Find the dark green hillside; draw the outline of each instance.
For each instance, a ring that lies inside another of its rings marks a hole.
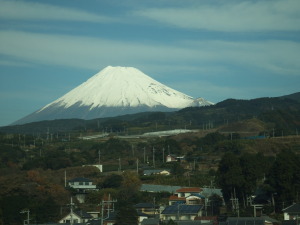
[[[102,118],[90,120],[84,120],[76,119],[45,121],[38,122],[15,126],[0,127],[0,132],[11,133],[45,133],[49,131],[51,133],[61,133],[72,132],[83,133],[102,132],[115,133],[123,135],[128,134],[139,134],[153,131],[177,129],[198,129],[205,130],[215,128],[237,122],[254,118],[258,119],[265,123],[265,131],[272,134],[275,132],[277,136],[283,134],[293,134],[300,129],[300,106],[299,93],[280,97],[270,98],[260,98],[248,100],[227,99],[215,105],[202,107],[191,107],[180,110],[176,112],[153,112],[141,113],[110,118]]]
[[[292,94],[283,96],[280,98],[287,99],[292,99],[300,102],[300,92],[299,92]]]

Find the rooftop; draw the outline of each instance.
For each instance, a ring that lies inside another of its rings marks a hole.
[[[283,212],[290,213],[300,213],[300,203],[294,203],[294,204],[282,210]]]
[[[175,205],[167,206],[163,211],[161,214],[180,214],[196,214],[204,207],[201,205],[190,205],[178,204],[180,205]]]
[[[181,188],[177,190],[176,191],[176,192],[181,193],[199,193],[203,190],[201,188],[197,187],[192,187],[188,188]]]

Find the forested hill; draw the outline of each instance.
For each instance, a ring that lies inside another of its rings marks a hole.
[[[125,130],[140,132],[155,130],[176,129],[180,128],[201,129],[208,126],[216,128],[222,125],[248,119],[255,118],[265,123],[268,129],[284,130],[285,134],[292,133],[297,129],[300,131],[300,92],[280,97],[266,98],[260,98],[248,100],[228,99],[211,106],[199,107],[189,107],[176,112],[168,113],[157,112],[147,113],[141,113],[111,118],[105,118],[89,120],[72,119],[62,120],[44,121],[15,126],[0,127],[0,132],[11,133],[28,133],[45,132],[48,128],[51,132],[92,131],[98,131],[121,132]]]
[[[274,98],[260,98],[249,100],[244,100],[228,99],[213,106],[200,108],[186,108],[176,113],[184,118],[192,120],[199,124],[211,121],[217,126],[227,123],[235,122],[247,119],[256,118],[262,121],[271,127],[291,132],[300,127],[300,101],[295,98],[294,99],[286,97],[278,97]]]

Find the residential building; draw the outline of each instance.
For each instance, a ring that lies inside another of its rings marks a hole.
[[[79,223],[83,223],[87,222],[94,217],[91,216],[91,215],[81,210],[73,210],[75,211],[71,212],[65,216],[60,220],[59,219],[59,223],[68,223],[66,224],[75,223],[73,224]]]
[[[85,201],[85,196],[87,191],[97,190],[96,184],[95,186],[91,180],[87,178],[86,178],[78,177],[80,178],[75,178],[71,180],[68,181],[68,186],[75,189],[77,191],[76,196],[77,200],[81,203],[84,203]]]
[[[139,203],[134,206],[137,211],[138,212],[145,213],[143,214],[151,215],[158,214],[158,210],[157,206],[153,205],[155,204],[149,203]]]
[[[282,210],[284,214],[284,220],[296,220],[300,221],[300,203],[294,203],[293,205],[289,206],[286,208]]]
[[[197,217],[202,216],[202,210],[203,206],[201,205],[192,205],[179,204],[175,205],[167,206],[161,213],[160,217],[163,221],[167,221],[171,219],[174,220],[186,220],[188,221],[193,220]]]
[[[68,183],[69,187],[73,188],[77,190],[83,191],[88,190],[97,190],[96,185],[93,185],[93,184],[92,180],[91,180],[87,178],[83,178],[79,177],[80,178],[75,178],[71,180],[68,181]]]
[[[175,155],[172,155],[170,154],[166,156],[166,160],[167,164],[169,162],[177,162],[177,159]]]
[[[183,188],[177,189],[174,195],[170,196],[169,201],[169,205],[181,204],[194,205],[203,205],[205,200],[205,198],[204,196],[200,194],[202,190],[201,188],[195,187],[190,187],[188,188]]]
[[[146,176],[153,175],[170,175],[170,171],[169,170],[161,169],[160,170],[158,169],[156,170],[144,170],[144,173],[142,173]]]

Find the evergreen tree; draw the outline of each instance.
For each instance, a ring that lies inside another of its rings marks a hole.
[[[276,203],[277,207],[281,207],[285,201],[288,205],[298,200],[297,197],[299,193],[300,187],[300,157],[291,151],[283,151],[278,154],[274,163],[270,170],[268,177],[267,183],[271,186],[275,195],[274,196],[278,202],[282,203],[277,205]]]
[[[245,183],[245,179],[243,175],[241,166],[240,165],[240,161],[238,157],[232,153],[226,153],[222,158],[219,165],[218,171],[218,175],[217,180],[219,184],[222,189],[224,198],[227,203],[233,193],[236,193],[237,197],[238,197],[242,198],[243,188]]]
[[[138,216],[137,212],[133,206],[129,205],[122,205],[124,206],[120,207],[116,215],[116,225],[137,225],[138,223]]]

